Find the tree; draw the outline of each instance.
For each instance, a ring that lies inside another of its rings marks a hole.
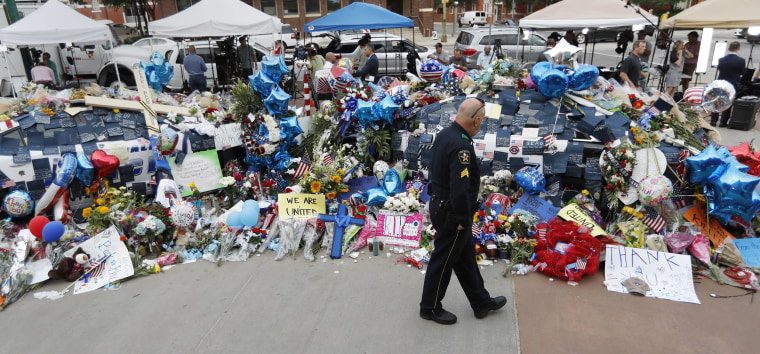
[[[643,5],[647,6],[649,8],[656,8],[668,5],[674,6],[679,3],[683,2],[683,0],[632,0],[631,2],[635,4],[640,6]]]
[[[102,0],[103,6],[130,8],[137,18],[139,32],[144,36],[149,20],[156,20],[155,12],[156,12],[157,1],[139,0]],[[141,25],[144,21],[145,26]]]

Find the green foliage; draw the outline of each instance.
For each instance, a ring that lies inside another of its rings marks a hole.
[[[263,108],[263,102],[261,96],[253,90],[251,86],[238,79],[237,83],[233,87],[231,91],[232,96],[235,100],[235,104],[232,109],[232,116],[234,120],[240,122],[247,118],[249,113],[257,113]]]
[[[365,135],[365,139],[359,143],[359,147],[360,151],[367,151],[369,145],[372,144],[376,150],[376,155],[382,159],[390,154],[390,147],[391,135],[389,131],[385,129],[374,130],[372,129],[368,129]],[[365,153],[364,158],[365,164],[369,164],[374,163],[375,157]]]

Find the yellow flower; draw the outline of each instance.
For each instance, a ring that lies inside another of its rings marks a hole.
[[[500,220],[505,221],[509,218],[508,217],[504,215],[499,214],[501,215],[498,216]]]
[[[109,208],[105,206],[101,206],[97,208],[96,209],[96,210],[98,213],[105,214],[109,212]]]
[[[115,113],[119,113],[121,111],[117,108],[113,108],[113,112]]]
[[[320,182],[318,181],[313,181],[311,184],[310,189],[312,193],[318,193],[321,189],[322,186]]]
[[[87,207],[89,208],[85,208],[82,213],[82,216],[86,218],[90,217],[90,216],[92,212],[92,208],[91,208]]]
[[[335,176],[331,176],[331,179],[336,183],[340,183],[341,181],[341,177],[337,175],[333,175]]]
[[[341,177],[345,176],[345,171],[344,173],[343,169],[338,169],[337,171],[338,175],[339,173]]]
[[[348,188],[344,188],[340,190],[340,192],[345,193],[349,191],[349,190]]]
[[[36,103],[36,101],[34,100],[29,100],[26,102],[30,105],[35,105]]]
[[[641,145],[643,144],[643,140],[639,137],[636,137],[635,139],[638,144]]]
[[[582,193],[583,195],[588,197],[590,194],[588,190],[584,189],[583,191],[582,189]]]
[[[103,205],[104,201],[102,198],[100,198],[96,199],[97,206],[98,205]]]
[[[0,115],[0,121],[6,121],[11,120],[7,115],[3,114],[4,115]]]
[[[329,192],[328,194],[327,192],[326,198],[329,200],[334,199],[336,195],[336,192]]]
[[[195,182],[192,182],[189,184],[189,188],[194,189],[196,188]]]

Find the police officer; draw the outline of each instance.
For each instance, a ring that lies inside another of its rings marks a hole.
[[[462,102],[457,113],[455,122],[438,134],[433,147],[433,158],[431,162],[429,192],[431,196],[429,204],[431,222],[437,232],[433,251],[425,277],[422,298],[420,305],[420,316],[425,319],[434,321],[440,324],[454,324],[457,319],[455,315],[443,309],[441,302],[445,295],[453,269],[459,281],[477,318],[484,318],[489,311],[499,309],[505,305],[507,301],[503,295],[492,299],[484,286],[484,282],[476,262],[475,247],[471,231],[471,225],[474,213],[478,210],[477,198],[480,182],[480,173],[471,138],[479,131],[486,114],[484,101],[478,98],[469,98]]]

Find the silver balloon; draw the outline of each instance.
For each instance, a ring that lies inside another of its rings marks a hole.
[[[716,80],[705,86],[702,98],[702,106],[709,112],[722,112],[729,108],[733,103],[736,92],[734,86],[729,82],[725,80]]]
[[[575,69],[577,66],[577,57],[580,53],[581,49],[568,43],[565,39],[561,39],[554,47],[544,52],[544,54],[553,67],[561,65],[565,66],[571,69]]]

